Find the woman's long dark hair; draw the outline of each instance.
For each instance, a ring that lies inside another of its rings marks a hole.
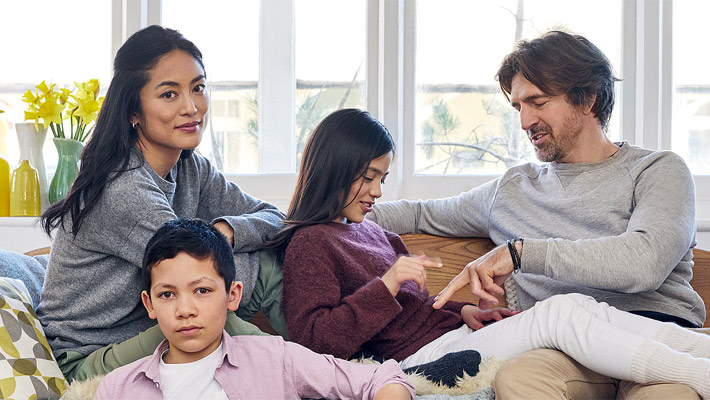
[[[354,109],[342,109],[329,115],[318,124],[305,146],[296,187],[283,227],[264,247],[278,250],[281,262],[286,247],[296,230],[301,227],[333,221],[352,200],[347,198],[352,184],[367,172],[370,162],[390,152],[394,152],[394,142],[386,127],[365,111]]]
[[[114,75],[107,92],[93,132],[81,156],[81,164],[79,173],[68,195],[48,208],[41,217],[42,226],[48,235],[58,226],[64,226],[65,217],[70,213],[72,222],[71,231],[75,237],[84,219],[92,209],[102,194],[106,185],[127,170],[131,152],[136,148],[139,133],[131,125],[130,120],[135,114],[141,114],[140,91],[148,81],[151,70],[163,56],[174,50],[186,51],[204,68],[201,52],[193,43],[183,37],[178,31],[154,25],[135,33],[120,47],[114,60]],[[191,150],[186,150],[180,155],[184,158],[191,154]]]

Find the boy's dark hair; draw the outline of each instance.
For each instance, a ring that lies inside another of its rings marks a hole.
[[[236,272],[232,249],[227,240],[214,226],[198,219],[184,218],[167,222],[157,230],[148,242],[144,255],[142,266],[144,288],[150,295],[150,288],[152,283],[151,274],[152,268],[161,261],[174,258],[179,252],[184,252],[195,258],[202,260],[211,258],[218,274],[224,279],[227,292],[235,278]]]
[[[496,75],[497,79],[506,98],[510,96],[513,77],[518,73],[546,94],[554,96],[565,95],[569,103],[576,106],[587,105],[594,101],[591,110],[598,119],[603,130],[607,130],[615,100],[614,91],[615,76],[610,62],[600,49],[584,37],[559,31],[550,31],[533,40],[521,40],[513,51],[505,57]]]

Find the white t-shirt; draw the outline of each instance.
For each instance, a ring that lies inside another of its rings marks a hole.
[[[229,400],[221,386],[215,379],[215,374],[216,368],[220,365],[222,358],[222,343],[218,348],[210,354],[204,358],[194,362],[181,364],[167,364],[163,361],[162,356],[159,366],[159,371],[164,400],[188,399]]]

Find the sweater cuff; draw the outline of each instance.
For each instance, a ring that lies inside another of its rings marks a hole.
[[[520,271],[524,273],[528,273],[544,275],[546,267],[547,241],[543,239],[530,239],[524,238],[521,259],[521,267]]]
[[[398,301],[391,294],[389,290],[382,280],[378,277],[365,285],[364,288],[369,288],[368,291],[371,290],[372,299],[378,299],[374,301],[377,303],[378,313],[385,315],[398,315],[402,310],[402,308]]]
[[[462,308],[466,305],[476,305],[472,303],[467,303],[455,301],[448,301],[443,307],[442,305],[442,309],[454,312],[460,315]]]

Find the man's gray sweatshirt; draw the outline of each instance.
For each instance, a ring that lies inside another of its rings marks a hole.
[[[376,205],[370,218],[386,229],[400,234],[417,232],[456,237],[490,237],[497,246],[516,236],[524,238],[521,273],[513,274],[519,306],[525,310],[538,301],[560,293],[584,293],[625,311],[653,311],[680,317],[702,327],[705,317],[704,302],[688,283],[692,277],[692,249],[695,245],[695,190],[692,176],[683,160],[673,152],[645,150],[623,143],[613,156],[600,162],[587,164],[561,163],[527,164],[511,168],[499,178],[454,197],[422,201],[401,200]]]

